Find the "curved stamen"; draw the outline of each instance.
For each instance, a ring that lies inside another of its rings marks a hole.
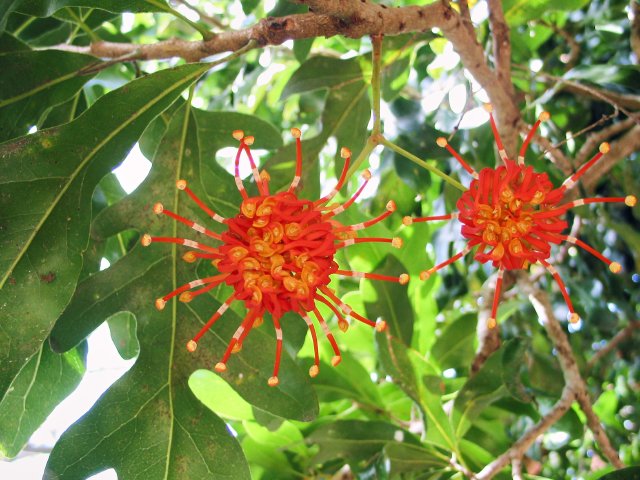
[[[504,271],[504,267],[501,266],[498,272],[495,288],[493,301],[492,306],[491,315],[488,321],[487,326],[491,329],[496,327],[497,323],[497,312],[501,291],[503,280]]]
[[[216,221],[220,223],[225,223],[226,219],[213,211],[187,186],[187,181],[183,179],[176,181],[176,185],[179,190],[184,190],[194,202],[211,218]]]
[[[518,165],[524,165],[524,158],[529,144],[538,129],[541,122],[548,120],[550,116],[549,112],[543,111],[539,116],[537,120],[532,127],[529,132],[523,143],[519,153],[518,160]]]
[[[351,151],[347,148],[343,147],[341,150],[341,157],[345,160],[341,174],[337,184],[332,190],[329,194],[321,198],[314,202],[314,205],[317,206],[321,205],[331,200],[340,190],[344,184],[346,178],[350,163],[351,157]]]
[[[314,307],[313,312],[321,326],[326,336],[329,341],[334,352],[334,356],[331,361],[332,365],[335,367],[340,363],[341,359],[341,354],[338,346],[326,322],[320,313],[317,308]]]
[[[597,258],[607,264],[609,268],[612,273],[619,273],[622,268],[620,263],[612,261],[599,252],[589,245],[577,238],[573,236],[569,236],[561,235],[561,239],[568,242],[578,246],[590,253]]]
[[[334,228],[333,232],[354,231],[361,230],[376,224],[380,222],[389,217],[392,213],[396,211],[396,206],[395,201],[391,200],[386,204],[386,211],[377,217],[373,219],[355,224],[351,225]]]
[[[501,158],[505,164],[508,157],[500,136],[497,127],[495,120],[492,114],[492,105],[488,103],[484,105],[485,110],[489,113],[491,127],[495,140],[496,144],[498,148],[498,152]]]
[[[463,168],[475,179],[479,178],[478,173],[464,160],[459,153],[450,146],[446,138],[442,137],[438,137],[436,141],[437,145],[449,151],[449,153],[455,157]]]
[[[405,216],[403,219],[403,225],[408,226],[414,223],[437,221],[456,219],[459,217],[459,212],[449,214],[436,216],[422,217],[415,217]]]
[[[336,316],[338,320],[338,325],[341,331],[346,332],[349,326],[349,324],[347,320],[333,303],[329,302],[328,300],[320,295],[316,294],[314,298],[328,306]]]
[[[366,243],[391,243],[394,248],[400,248],[403,244],[403,240],[399,237],[388,238],[380,237],[367,237],[363,238],[358,238],[348,239],[334,245],[336,249],[338,249],[355,244]]]
[[[155,304],[157,309],[160,310],[164,309],[166,302],[177,295],[185,293],[195,287],[212,284],[210,288],[213,288],[221,283],[229,275],[225,273],[201,279],[194,280],[183,285],[177,288],[171,292],[160,298],[156,299]],[[180,295],[180,300],[184,302],[190,301],[189,296],[185,296],[183,300],[183,295]]]
[[[605,142],[599,145],[599,151],[574,174],[565,180],[560,188],[563,192],[573,187],[577,182],[598,160],[605,154],[609,152],[610,148],[608,143]]]
[[[184,245],[188,247],[193,248],[207,252],[218,253],[218,249],[189,239],[173,237],[156,237],[144,234],[141,240],[141,244],[145,247],[149,245],[154,242],[165,243],[172,243],[180,245]]]
[[[371,172],[367,169],[363,171],[362,176],[365,179],[363,183],[355,193],[348,201],[341,205],[333,209],[329,212],[323,215],[322,219],[325,220],[339,214],[343,212],[347,209],[355,202],[367,185],[371,177]]]
[[[364,279],[362,278],[377,280],[387,281],[392,282],[396,282],[404,286],[409,280],[409,274],[404,273],[397,277],[393,276],[389,276],[380,274],[372,273],[361,272],[348,270],[336,270],[336,274],[350,277],[358,279]]]
[[[222,237],[218,234],[210,230],[199,224],[173,212],[164,208],[162,204],[158,202],[154,205],[153,209],[154,213],[159,214],[163,214],[189,227],[198,232],[206,235],[217,240],[221,240]]]
[[[292,136],[295,138],[296,144],[296,166],[295,175],[287,192],[293,192],[297,187],[301,179],[302,171],[302,160],[301,137],[301,131],[296,128],[292,128],[291,131]]]
[[[197,347],[197,343],[199,340],[213,325],[223,314],[229,307],[229,306],[236,298],[235,292],[224,302],[212,316],[199,332],[187,343],[187,350],[191,352],[195,351]]]
[[[313,377],[317,376],[319,372],[319,351],[317,337],[316,333],[315,328],[309,316],[305,313],[303,313],[302,316],[306,323],[311,334],[313,343],[314,351],[314,364],[309,370],[309,376]]]
[[[558,285],[558,286],[570,312],[569,321],[572,323],[577,323],[580,317],[575,311],[565,285],[562,279],[556,269],[551,265],[544,260],[540,259],[539,261],[547,270],[553,277]]]
[[[226,364],[230,356],[233,352],[240,338],[246,330],[250,329],[257,316],[257,311],[250,310],[245,317],[241,324],[236,330],[229,343],[221,360],[215,365],[214,369],[218,372],[224,372],[227,368]]]
[[[447,260],[429,269],[425,270],[420,273],[420,279],[424,281],[428,279],[432,274],[441,269],[453,263],[464,256],[471,251],[471,246],[467,246],[461,251],[457,253],[451,257]]]
[[[376,328],[377,331],[381,331],[385,330],[386,326],[386,322],[383,320],[379,320],[374,322],[360,315],[356,312],[348,305],[342,302],[335,294],[331,289],[325,286],[321,286],[320,290],[331,300],[347,315],[355,319],[372,327]]]

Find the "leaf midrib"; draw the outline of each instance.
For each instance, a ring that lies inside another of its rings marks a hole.
[[[0,281],[0,289],[2,289],[8,278],[31,245],[36,236],[40,231],[42,227],[78,175],[98,152],[103,147],[143,114],[163,99],[180,84],[188,83],[191,79],[199,76],[205,70],[210,67],[206,66],[189,75],[183,77],[164,90],[164,94],[155,97],[142,108],[137,111],[108,135],[93,149],[89,153],[67,179],[67,182],[46,210],[40,221],[34,228],[32,233],[13,261]]]

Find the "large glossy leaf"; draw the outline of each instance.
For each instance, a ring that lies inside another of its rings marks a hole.
[[[404,443],[389,443],[384,447],[384,452],[390,463],[390,471],[392,476],[407,472],[424,473],[431,471],[444,469],[449,466],[449,459],[444,455],[435,449],[431,448]]]
[[[95,187],[103,176],[121,162],[148,123],[174,101],[179,94],[209,67],[199,64],[192,64],[159,72],[139,79],[104,96],[76,120],[63,126],[49,129],[0,145],[0,229],[0,338],[0,399],[4,396],[11,383],[22,368],[39,349],[56,319],[67,304],[75,288],[82,264],[82,253],[87,244],[91,214],[91,197]]]
[[[505,0],[503,3],[503,8],[506,21],[511,26],[515,26],[520,25],[534,19],[540,19],[546,12],[554,10],[572,11],[579,9],[588,3],[588,0],[563,0],[561,3],[553,0]]]
[[[63,354],[57,354],[52,352],[48,344],[44,344],[38,353],[25,366],[13,383],[11,390],[0,404],[0,455],[12,458],[18,454],[33,433],[44,421],[52,411],[67,395],[73,391],[80,381],[85,371],[85,363],[86,345],[82,344],[77,348]]]
[[[4,30],[7,18],[10,13],[14,11],[30,15],[42,17],[46,17],[65,7],[87,7],[98,8],[114,12],[136,12],[165,11],[167,6],[165,0],[5,0],[0,5],[0,33]]]
[[[45,114],[55,106],[64,102],[76,94],[81,87],[95,75],[82,75],[82,68],[94,63],[100,63],[94,57],[67,52],[50,50],[52,51],[25,51],[0,54],[0,71],[4,72],[0,77],[0,142],[26,134],[31,126],[40,126]]]
[[[196,364],[211,355],[205,347],[200,355],[191,356],[183,346],[198,327],[199,313],[170,306],[162,313],[153,309],[153,298],[174,287],[185,272],[177,262],[174,248],[146,249],[138,247],[109,269],[91,277],[81,284],[76,295],[53,331],[52,343],[57,349],[64,348],[102,321],[115,310],[128,310],[136,314],[140,354],[133,368],[109,389],[89,413],[65,433],[52,452],[47,470],[51,478],[81,478],[110,467],[115,468],[121,478],[133,478],[144,475],[150,478],[249,478],[248,469],[238,443],[227,429],[223,421],[204,406],[191,392],[187,381]],[[171,184],[176,175],[193,176],[199,155],[194,118],[184,106],[174,116],[155,158],[154,173],[147,183],[148,190],[137,190],[138,198],[147,198],[153,188],[165,188],[165,192],[155,192],[178,211],[179,198]],[[160,222],[154,221],[156,231],[163,228]]]
[[[640,480],[640,467],[630,467],[618,470],[604,475],[598,480]]]

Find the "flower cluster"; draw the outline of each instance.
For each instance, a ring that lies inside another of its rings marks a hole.
[[[608,143],[602,143],[594,157],[583,165],[559,187],[555,188],[545,173],[538,173],[530,166],[525,166],[524,157],[528,146],[541,122],[550,118],[549,112],[543,112],[529,132],[521,148],[517,161],[509,159],[500,138],[492,113],[491,105],[487,105],[492,129],[503,165],[493,168],[485,168],[477,172],[450,146],[445,138],[437,138],[437,144],[450,152],[473,178],[470,185],[457,202],[458,211],[447,215],[417,218],[405,217],[402,222],[407,225],[417,222],[457,219],[462,223],[461,233],[468,242],[465,248],[447,260],[422,272],[420,278],[424,281],[435,272],[458,260],[477,247],[474,258],[482,263],[491,262],[498,270],[495,292],[488,327],[496,327],[496,317],[504,270],[526,269],[532,264],[539,263],[553,276],[566,302],[569,312],[569,321],[576,323],[580,317],[575,311],[564,283],[556,269],[547,261],[551,254],[551,246],[566,242],[579,246],[607,264],[613,273],[621,272],[621,264],[612,261],[576,237],[563,234],[567,226],[564,215],[571,208],[593,203],[624,203],[630,207],[636,204],[636,196],[585,198],[562,203],[566,193],[609,149]]]
[[[299,198],[296,192],[302,173],[301,131],[295,128],[291,130],[296,142],[296,173],[290,185],[285,191],[270,193],[270,178],[266,170],[259,171],[250,151],[254,138],[239,130],[233,132],[234,138],[240,142],[235,161],[235,182],[243,199],[236,217],[224,218],[210,209],[187,185],[185,180],[178,180],[177,188],[185,192],[207,216],[227,228],[220,235],[167,209],[160,203],[155,204],[153,212],[167,216],[218,242],[219,246],[213,247],[201,242],[183,238],[142,236],[142,245],[147,246],[154,242],[176,243],[191,248],[182,258],[188,262],[209,258],[219,271],[218,275],[194,280],[156,300],[156,308],[162,311],[167,301],[176,296],[183,302],[187,302],[223,283],[233,287],[233,292],[187,345],[188,351],[195,351],[199,340],[237,299],[245,304],[248,312],[231,339],[221,359],[215,366],[216,371],[223,372],[232,353],[238,352],[251,329],[262,324],[265,314],[269,313],[276,332],[276,352],[273,374],[268,381],[269,386],[277,385],[282,346],[281,316],[290,311],[297,312],[305,321],[312,336],[315,360],[308,373],[313,377],[319,373],[319,357],[316,331],[310,313],[314,316],[334,350],[332,363],[335,367],[341,360],[340,350],[325,320],[318,309],[318,302],[325,304],[336,315],[340,330],[347,331],[349,317],[383,331],[387,325],[382,319],[375,322],[364,317],[342,302],[329,286],[330,276],[334,274],[360,279],[366,278],[407,284],[409,278],[406,273],[396,277],[340,269],[335,260],[337,250],[357,243],[368,242],[386,242],[399,249],[402,245],[401,238],[358,238],[357,231],[382,221],[396,210],[395,202],[389,201],[383,214],[369,221],[345,226],[334,218],[353,204],[365,188],[371,176],[368,170],[363,172],[364,182],[353,196],[343,204],[330,203],[345,183],[352,153],[345,147],[340,151],[345,163],[337,185],[329,194],[314,202]],[[243,152],[248,158],[258,192],[258,196],[249,196],[239,173],[239,163]]]

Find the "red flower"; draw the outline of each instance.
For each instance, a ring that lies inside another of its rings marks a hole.
[[[346,227],[334,218],[353,204],[365,187],[371,176],[367,169],[363,174],[365,181],[355,194],[342,205],[328,204],[344,185],[352,153],[344,147],[340,152],[345,162],[338,184],[329,194],[314,202],[296,197],[296,190],[302,175],[301,132],[295,128],[290,131],[296,140],[297,153],[296,174],[287,191],[272,194],[269,190],[270,177],[267,172],[258,170],[249,148],[255,139],[238,130],[232,134],[240,143],[235,162],[235,182],[243,198],[239,212],[234,218],[224,218],[214,212],[189,189],[184,179],[176,183],[208,216],[228,227],[221,235],[164,208],[159,202],[154,207],[154,213],[166,215],[219,242],[217,248],[184,238],[142,236],[142,245],[147,246],[154,242],[165,242],[181,244],[194,249],[182,256],[185,261],[193,262],[200,258],[211,260],[221,274],[192,281],[156,300],[157,310],[162,310],[168,300],[176,296],[183,302],[188,302],[224,282],[235,290],[187,345],[189,351],[195,351],[199,340],[223,314],[234,300],[243,301],[248,312],[230,341],[222,358],[215,366],[215,371],[224,372],[230,355],[240,350],[244,340],[252,328],[261,325],[266,312],[270,313],[276,333],[276,357],[272,376],[267,383],[271,386],[277,385],[282,345],[281,315],[294,310],[306,320],[313,340],[315,361],[308,374],[315,376],[319,371],[319,358],[316,331],[309,313],[313,313],[335,352],[331,363],[335,366],[341,361],[340,349],[317,307],[318,301],[327,305],[336,316],[341,330],[346,331],[348,327],[347,316],[381,330],[387,326],[383,320],[374,322],[358,314],[340,300],[328,286],[332,274],[405,283],[410,279],[406,274],[395,277],[339,269],[334,257],[338,249],[361,242],[387,242],[398,249],[402,244],[401,238],[357,238],[357,231],[382,221],[395,211],[395,202],[387,203],[386,212],[374,219]],[[239,174],[239,162],[243,150],[248,157],[259,193],[255,198],[248,195]]]
[[[504,164],[495,168],[485,168],[478,173],[450,146],[445,138],[437,138],[438,145],[448,150],[474,179],[457,202],[458,212],[447,215],[418,218],[405,217],[402,222],[406,225],[416,222],[457,219],[462,223],[461,233],[468,241],[467,246],[449,259],[421,273],[420,278],[425,281],[430,275],[461,258],[478,246],[474,258],[482,263],[490,262],[499,269],[489,326],[495,327],[497,310],[504,270],[527,269],[531,263],[539,263],[546,268],[556,281],[569,309],[571,322],[578,322],[579,316],[575,311],[563,281],[554,267],[547,262],[551,253],[551,245],[565,241],[579,246],[606,263],[614,274],[621,270],[620,264],[612,261],[577,238],[562,234],[567,225],[563,215],[571,208],[591,203],[623,202],[629,206],[635,206],[636,196],[587,198],[562,203],[565,194],[609,149],[608,143],[602,143],[597,154],[562,183],[561,187],[555,188],[545,173],[538,173],[530,166],[524,166],[524,155],[531,140],[541,122],[549,118],[549,112],[542,113],[525,139],[516,162],[508,158],[497,130],[490,105],[487,105],[492,129],[499,152]]]

